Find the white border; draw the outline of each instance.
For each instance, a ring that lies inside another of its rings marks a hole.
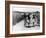
[[[28,5],[20,5],[10,4],[10,34],[14,34],[25,33],[33,33],[42,32],[42,14],[43,16],[42,10],[42,6],[38,6]],[[22,31],[16,32],[12,32],[12,6],[18,7],[16,6],[22,7],[20,6],[27,7],[40,7],[40,30],[36,30],[26,31]]]

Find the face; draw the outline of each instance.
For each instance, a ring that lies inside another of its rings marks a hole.
[[[25,14],[28,15],[28,13]]]

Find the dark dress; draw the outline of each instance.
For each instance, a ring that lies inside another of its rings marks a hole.
[[[30,15],[29,13],[28,18],[29,22],[28,25],[29,27],[30,21]]]
[[[27,17],[25,13],[24,14],[24,25],[26,25],[26,17]]]

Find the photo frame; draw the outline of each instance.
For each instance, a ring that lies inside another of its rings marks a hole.
[[[45,8],[44,5],[45,7],[44,3],[40,3],[32,2],[27,2],[13,1],[5,1],[5,37],[14,37],[23,36],[27,36],[40,35],[44,35],[45,33]]]

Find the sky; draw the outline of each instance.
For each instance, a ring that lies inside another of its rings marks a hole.
[[[12,11],[16,11],[27,12],[31,12],[40,11],[41,6],[29,5],[21,5],[11,4],[12,10]]]

